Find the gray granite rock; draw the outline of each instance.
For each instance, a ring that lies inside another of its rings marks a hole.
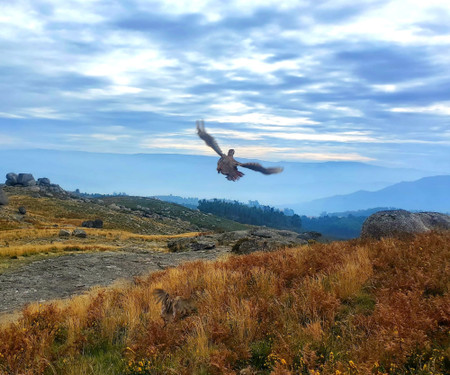
[[[414,234],[434,230],[446,230],[450,229],[450,216],[445,214],[433,212],[426,212],[414,213],[404,210],[391,210],[387,211],[380,211],[368,217],[363,225],[361,233],[361,238],[370,238],[379,239],[383,237],[395,237]]]

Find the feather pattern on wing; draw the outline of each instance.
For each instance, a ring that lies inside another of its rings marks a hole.
[[[222,157],[224,155],[222,151],[218,145],[216,141],[212,136],[208,134],[204,128],[204,121],[202,120],[197,120],[196,122],[197,128],[197,132],[200,138],[204,140],[206,144]]]
[[[283,167],[274,167],[266,168],[262,166],[262,165],[258,163],[251,162],[249,163],[238,163],[239,166],[260,172],[267,175],[272,174],[279,173],[283,171]]]

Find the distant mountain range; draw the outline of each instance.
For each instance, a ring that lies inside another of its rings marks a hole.
[[[329,212],[333,212],[368,209],[374,207],[395,207],[409,210],[430,211],[434,211],[446,213],[450,212],[450,175],[426,177],[413,182],[401,182],[374,192],[366,191],[359,191],[345,195],[337,195],[326,198],[314,200],[306,203],[289,205],[295,212],[305,215],[318,215],[324,211]]]
[[[349,194],[359,190],[375,191],[402,181],[410,181],[435,174],[431,171],[425,171],[402,168],[390,168],[355,162],[332,162],[312,163],[259,161],[264,165],[269,166],[282,165],[285,171],[276,175],[266,176],[250,170],[242,169],[246,176],[236,182],[230,182],[216,172],[217,157],[205,156],[170,154],[117,154],[40,150],[33,150],[0,150],[0,178],[9,172],[21,173],[25,172],[32,173],[35,178],[48,177],[53,182],[68,190],[80,189],[81,192],[96,193],[124,192],[130,195],[145,196],[172,195],[184,197],[221,198],[241,201],[258,200],[261,204],[282,207],[291,207],[293,202],[297,206],[316,199],[328,197],[338,194]],[[326,207],[326,211],[346,211],[353,207],[332,208]],[[237,154],[237,159],[245,162],[258,160],[240,159]],[[321,209],[310,209],[319,214]]]

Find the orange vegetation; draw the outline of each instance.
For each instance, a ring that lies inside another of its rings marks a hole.
[[[66,304],[27,307],[18,321],[0,329],[0,373],[9,374],[329,374],[442,374],[450,372],[450,303],[449,292],[450,270],[450,232],[424,234],[409,240],[353,241],[311,245],[269,253],[256,253],[245,256],[234,256],[215,262],[195,262],[149,275],[128,286],[96,290],[87,295],[76,297]],[[162,288],[174,295],[194,298],[197,302],[197,313],[183,320],[170,323],[164,327],[151,292],[156,288]]]

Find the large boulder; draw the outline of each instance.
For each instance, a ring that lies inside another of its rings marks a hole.
[[[42,186],[50,186],[50,184],[51,184],[49,179],[47,178],[38,178],[37,183],[37,185]]]
[[[21,185],[25,187],[30,186],[35,186],[36,184],[36,182],[32,174],[28,173],[20,173],[17,178],[17,185]]]
[[[7,205],[8,203],[8,198],[1,188],[0,189],[0,206],[3,205]]]
[[[8,186],[13,186],[17,184],[17,180],[18,176],[17,174],[11,172],[6,174],[6,180],[5,184]]]
[[[232,248],[232,252],[236,254],[248,254],[259,251],[274,251],[280,248],[285,247],[290,247],[294,245],[287,243],[282,243],[277,241],[260,239],[256,238],[248,237],[250,238],[245,238],[238,240]]]
[[[381,211],[369,216],[363,224],[361,234],[361,238],[370,238],[379,239],[383,237],[397,237],[434,230],[446,230],[450,229],[450,216],[445,214],[433,212],[426,212],[414,213],[404,210],[390,210],[388,211]]]
[[[232,252],[236,254],[248,254],[257,251],[274,251],[281,248],[297,246],[307,244],[306,240],[300,237],[298,233],[290,231],[267,228],[258,228],[247,231],[247,237],[241,238],[235,242],[232,248]]]
[[[177,238],[167,242],[167,246],[170,252],[175,252],[192,251],[207,250],[214,249],[216,246],[214,241],[202,239],[194,238]]]
[[[103,221],[100,219],[94,219],[96,220],[91,220],[83,221],[82,223],[82,227],[91,228],[103,228]]]

